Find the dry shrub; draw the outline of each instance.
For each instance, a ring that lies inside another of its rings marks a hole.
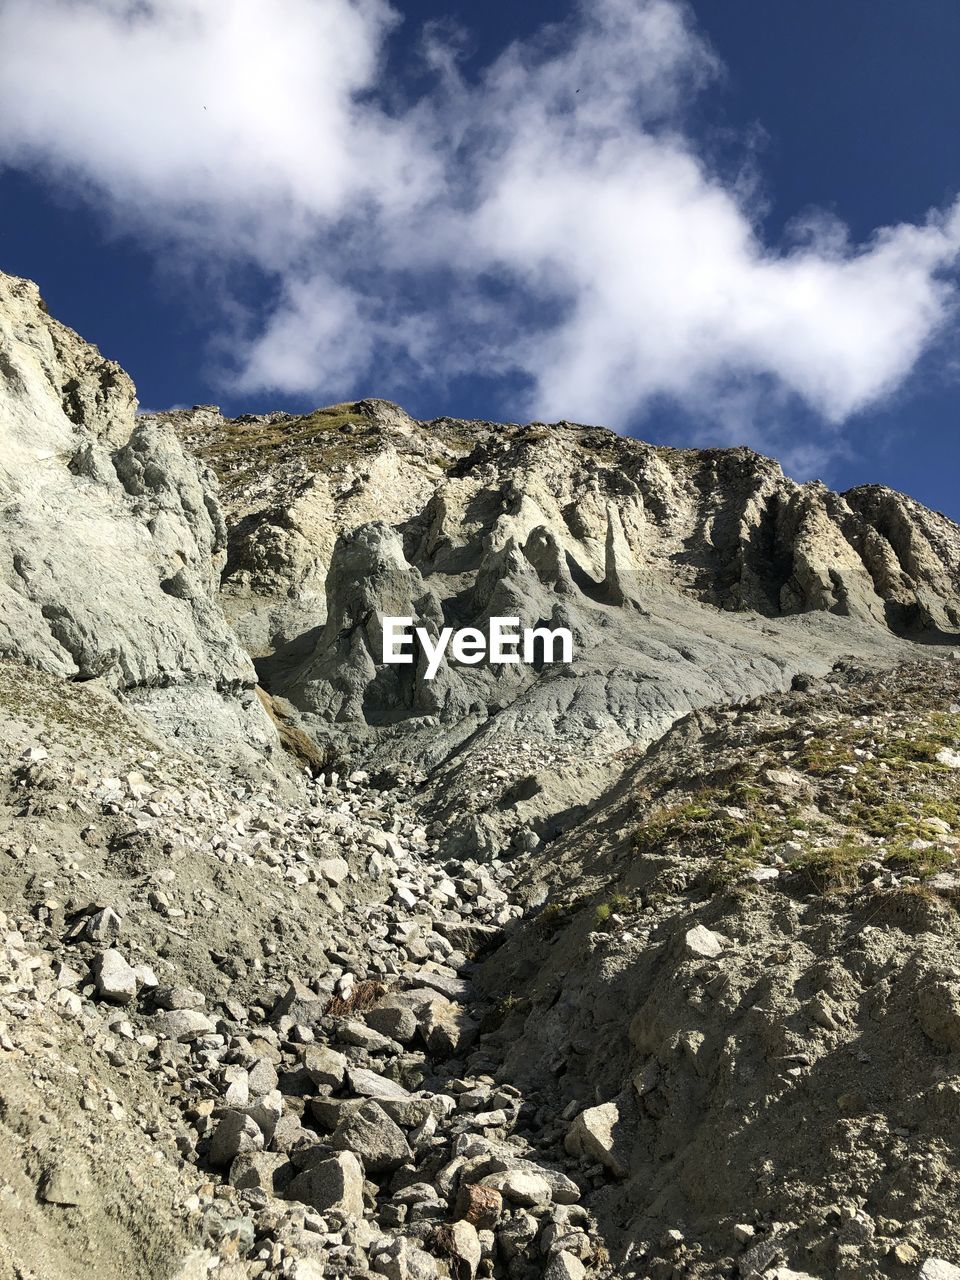
[[[330,1016],[341,1017],[363,1012],[372,1008],[386,993],[386,985],[378,980],[366,980],[356,984],[347,998],[334,996],[327,1005],[325,1013]]]

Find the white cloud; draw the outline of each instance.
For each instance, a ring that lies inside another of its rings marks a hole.
[[[201,252],[249,258],[278,277],[280,301],[246,348],[238,386],[342,397],[354,386],[376,391],[378,369],[402,367],[414,382],[466,369],[497,375],[512,367],[530,380],[528,402],[513,411],[626,425],[664,398],[759,434],[739,405],[772,406],[794,396],[822,420],[822,439],[793,446],[805,457],[820,457],[842,422],[899,388],[955,313],[960,204],[916,224],[882,228],[864,245],[853,245],[837,220],[808,214],[791,249],[764,245],[746,184],[715,173],[685,126],[686,108],[720,68],[676,0],[586,0],[578,19],[507,49],[473,85],[461,80],[451,51],[433,43],[434,88],[420,102],[384,104],[382,63],[397,17],[382,0],[201,0],[2,0],[0,7],[0,161],[39,166],[89,189],[116,212]],[[499,309],[489,299],[490,279],[512,291]]]
[[[0,154],[10,162],[48,165],[59,177],[86,182],[145,222],[174,221],[184,236],[205,228],[271,263],[341,218],[351,201],[383,201],[399,208],[423,196],[433,163],[408,125],[356,100],[377,78],[383,44],[397,17],[383,0],[108,0],[3,0],[0,10]]]
[[[239,380],[239,389],[253,391],[264,387],[308,392],[316,385],[318,368],[322,368],[325,386],[333,388],[334,399],[348,398],[357,370],[368,368],[376,354],[372,323],[363,312],[359,295],[327,278],[314,276],[304,280],[294,280],[287,290],[282,304],[274,313],[251,349],[246,366]]]

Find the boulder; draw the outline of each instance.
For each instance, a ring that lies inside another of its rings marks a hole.
[[[86,1164],[77,1156],[67,1153],[48,1168],[41,1179],[38,1193],[41,1200],[45,1203],[62,1207],[85,1208],[94,1203],[94,1193]]]
[[[277,1001],[271,1013],[271,1021],[276,1022],[285,1017],[291,1018],[293,1022],[309,1026],[316,1023],[323,1017],[329,997],[319,995],[298,978],[293,978],[286,991]]]
[[[408,1090],[401,1085],[369,1069],[350,1067],[347,1072],[347,1084],[352,1093],[365,1097],[377,1099],[389,1099],[399,1101],[408,1101],[412,1096]]]
[[[363,1171],[360,1162],[352,1152],[345,1151],[318,1162],[300,1173],[293,1179],[286,1191],[287,1198],[294,1199],[307,1204],[321,1213],[334,1210],[350,1218],[360,1219],[363,1215]]]
[[[484,1254],[476,1228],[469,1222],[461,1219],[452,1223],[446,1223],[437,1228],[432,1241],[432,1248],[443,1258],[449,1260],[451,1274],[459,1280],[474,1280]]]
[[[370,1175],[393,1171],[412,1157],[412,1152],[403,1132],[376,1101],[368,1100],[341,1120],[330,1138],[330,1145],[336,1149],[354,1152],[361,1159],[365,1171]]]
[[[478,1025],[471,1020],[460,1006],[442,997],[438,997],[427,1004],[419,1013],[419,1028],[422,1039],[433,1057],[443,1059],[465,1051],[477,1039]]]
[[[372,1054],[395,1054],[400,1052],[402,1046],[388,1036],[361,1021],[347,1018],[339,1021],[336,1030],[336,1038],[340,1043],[361,1048]]]
[[[550,1182],[540,1174],[522,1169],[512,1169],[487,1175],[481,1179],[480,1185],[498,1191],[505,1200],[524,1207],[549,1204],[552,1198]]]
[[[387,1280],[438,1280],[441,1274],[436,1258],[405,1237],[400,1237],[391,1241],[383,1248],[378,1248],[371,1251],[371,1269],[377,1275],[383,1276]]]
[[[378,1007],[364,1013],[363,1018],[366,1024],[371,1028],[402,1045],[409,1044],[415,1036],[418,1025],[416,1016],[409,1007]]]
[[[721,936],[701,925],[697,925],[686,932],[684,936],[684,950],[690,956],[703,959],[713,959],[719,956],[723,950],[723,940]]]
[[[492,1229],[497,1225],[503,1210],[503,1197],[499,1190],[487,1185],[463,1183],[459,1189],[454,1210],[455,1217],[464,1219],[479,1229]]]
[[[178,1009],[165,1012],[158,1016],[158,1029],[166,1037],[175,1041],[188,1042],[200,1036],[213,1033],[216,1028],[208,1016],[198,1010]]]
[[[564,1143],[567,1153],[588,1161],[598,1161],[616,1177],[625,1178],[629,1172],[629,1155],[624,1122],[619,1104],[613,1101],[588,1109],[578,1115],[568,1129]]]
[[[117,940],[122,928],[122,919],[110,906],[96,911],[88,919],[83,929],[83,935],[85,939],[99,945],[109,944]]]
[[[302,1057],[303,1068],[314,1084],[322,1087],[337,1088],[344,1082],[348,1061],[345,1055],[324,1045],[310,1045],[304,1049]]]
[[[920,1280],[960,1280],[960,1267],[943,1259],[935,1257],[929,1257],[924,1263],[920,1271]]]
[[[326,882],[334,887],[338,887],[349,873],[349,865],[346,860],[341,857],[331,857],[318,860],[317,865],[318,872]]]
[[[584,1280],[587,1274],[586,1269],[580,1259],[570,1252],[560,1251],[550,1258],[542,1273],[542,1280]]]
[[[229,1178],[230,1184],[239,1190],[260,1189],[271,1195],[280,1194],[290,1182],[294,1171],[284,1154],[276,1152],[252,1151],[236,1156],[230,1165]]]
[[[124,1005],[133,1001],[137,993],[137,981],[135,971],[120,953],[114,949],[108,949],[98,959],[95,965],[95,980],[98,993],[105,999],[114,1003]]]
[[[200,1010],[204,1009],[206,1001],[204,996],[200,991],[186,986],[174,985],[157,986],[153,996],[154,1002],[158,1008],[165,1010],[174,1010],[183,1009]]]
[[[207,1155],[210,1164],[217,1168],[229,1165],[239,1156],[262,1151],[265,1144],[264,1135],[253,1119],[241,1112],[231,1110],[223,1113],[219,1119],[211,1137]]]

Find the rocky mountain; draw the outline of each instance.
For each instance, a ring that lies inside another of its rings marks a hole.
[[[889,489],[798,485],[751,451],[661,449],[587,426],[414,420],[384,400],[230,420],[211,407],[139,416],[128,376],[49,315],[33,284],[0,275],[0,540],[6,550],[0,614],[0,1280],[384,1277],[391,1280],[779,1277],[960,1277],[960,1209],[954,1131],[960,1000],[955,952],[960,936],[960,528]],[[429,637],[504,616],[573,633],[573,660],[524,664],[385,665],[380,641],[385,616],[411,616]]]
[[[159,416],[218,475],[230,534],[223,588],[224,608],[255,660],[263,682],[309,735],[375,768],[405,760],[435,770],[454,754],[458,764],[495,743],[523,774],[532,739],[544,774],[526,785],[544,800],[510,812],[490,811],[472,834],[464,828],[462,801],[450,816],[456,841],[468,851],[524,840],[528,823],[549,820],[563,795],[591,796],[611,780],[618,750],[652,742],[690,709],[788,687],[799,671],[823,675],[844,654],[884,662],[906,654],[918,638],[946,641],[960,629],[960,538],[952,522],[889,490],[871,486],[842,495],[787,479],[777,464],[746,449],[695,451],[654,447],[601,429],[566,424],[521,426],[457,421],[415,422],[393,404],[366,400],[297,418],[281,415],[227,421],[212,407]],[[416,667],[383,665],[381,617],[409,616],[435,636],[443,625],[484,628],[496,616],[518,616],[526,626],[568,627],[574,636],[574,661],[557,665],[447,665],[430,681],[422,654]]]

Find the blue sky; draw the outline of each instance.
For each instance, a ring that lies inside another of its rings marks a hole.
[[[792,474],[820,476],[836,487],[880,480],[960,519],[956,300],[960,121],[960,7],[950,0],[907,6],[896,0],[699,0],[599,0],[591,6],[406,3],[389,10],[372,0],[237,0],[231,25],[213,0],[170,0],[153,17],[123,0],[4,0],[0,7],[0,268],[37,279],[53,311],[131,370],[145,406],[217,401],[230,412],[301,407],[371,393],[398,400],[415,414],[595,420],[661,443],[750,443],[782,458]]]

